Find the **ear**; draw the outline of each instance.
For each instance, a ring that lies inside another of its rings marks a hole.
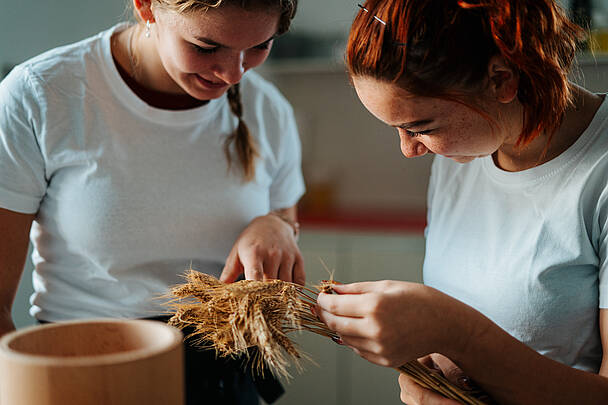
[[[519,84],[519,77],[513,68],[507,64],[502,56],[493,56],[490,60],[488,67],[488,75],[490,88],[496,100],[502,103],[509,103],[516,98]]]
[[[151,4],[151,0],[133,0],[133,4],[135,11],[138,15],[142,21],[150,21],[150,23],[155,22],[154,16],[152,10]]]

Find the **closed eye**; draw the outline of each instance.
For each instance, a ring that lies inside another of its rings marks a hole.
[[[269,49],[272,42],[274,38],[272,38],[267,41],[254,47],[254,49],[265,50]]]
[[[198,45],[194,44],[192,44],[192,45],[196,51],[196,52],[204,54],[211,54],[218,50],[219,47],[202,47]]]
[[[203,47],[199,45],[192,43],[191,44],[198,53],[205,54],[212,54],[217,51],[220,47],[220,46]],[[268,50],[274,39],[275,38],[271,38],[263,43],[255,46],[251,49],[262,50]]]
[[[433,130],[412,131],[411,131],[406,129],[405,131],[407,135],[408,135],[411,137],[415,137],[423,135],[426,135],[432,132]]]

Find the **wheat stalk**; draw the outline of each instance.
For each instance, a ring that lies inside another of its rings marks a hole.
[[[228,284],[223,283],[212,276],[189,269],[185,275],[186,283],[171,288],[169,305],[174,311],[169,323],[181,329],[191,328],[195,331],[189,335],[202,347],[215,349],[219,356],[250,356],[248,348],[257,346],[259,355],[252,359],[252,367],[259,373],[263,373],[266,363],[273,374],[287,378],[291,377],[287,369],[292,360],[301,372],[300,358],[308,358],[286,334],[295,331],[309,331],[338,341],[340,337],[314,315],[312,309],[320,292],[331,293],[334,280],[325,280],[313,289],[296,284],[279,280],[265,281],[244,280]],[[439,374],[432,371],[414,359],[397,369],[406,374],[421,385],[464,404],[475,405],[486,404],[480,398],[485,397],[481,390],[463,391]]]

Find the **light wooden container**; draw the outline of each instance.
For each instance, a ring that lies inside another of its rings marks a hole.
[[[184,385],[182,335],[180,331],[161,322],[142,320],[108,320],[73,321],[36,326],[15,331],[4,336],[0,341],[0,405],[132,405],[136,404],[155,405],[184,405]]]

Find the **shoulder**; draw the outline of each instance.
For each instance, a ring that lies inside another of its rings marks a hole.
[[[117,27],[113,28],[83,40],[49,50],[24,62],[17,67],[28,76],[34,84],[43,88],[54,88],[68,89],[76,85],[80,85],[90,80],[90,75],[99,72],[104,63],[103,40]]]
[[[254,71],[249,71],[245,76],[241,82],[241,94],[245,106],[249,105],[256,106],[256,109],[263,107],[271,109],[274,113],[285,114],[292,114],[292,107],[280,91],[270,82]]]

